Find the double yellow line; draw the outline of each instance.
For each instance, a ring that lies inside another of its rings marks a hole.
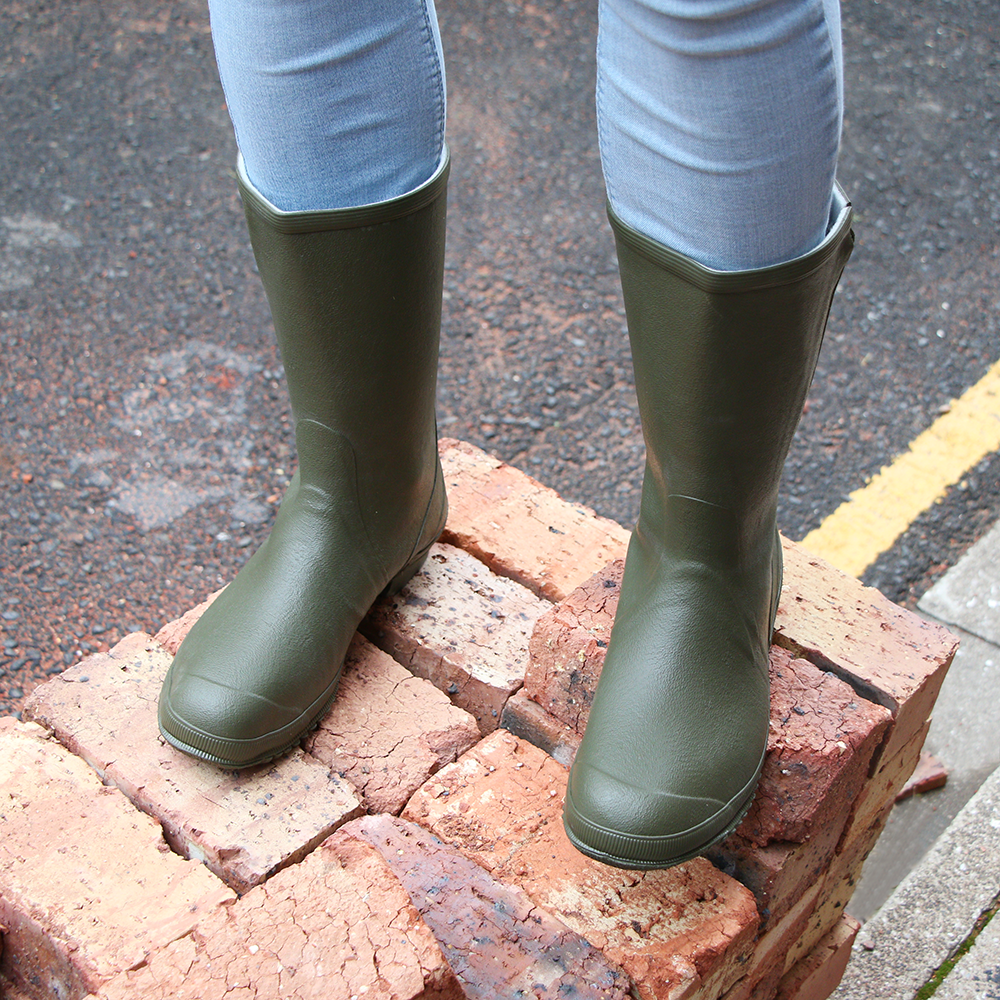
[[[848,499],[802,540],[802,546],[852,575],[858,576],[903,534],[915,518],[943,496],[949,487],[960,480],[964,473],[986,456],[1000,449],[1000,364],[999,360],[941,416],[912,442],[909,448],[872,478],[867,485],[851,493]]]

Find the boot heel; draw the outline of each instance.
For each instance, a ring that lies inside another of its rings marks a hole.
[[[379,597],[393,596],[398,593],[422,567],[429,553],[430,545],[428,545],[394,576]]]

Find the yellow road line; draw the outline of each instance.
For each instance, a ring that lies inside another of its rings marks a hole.
[[[1000,364],[999,360],[941,416],[912,442],[909,449],[874,476],[866,486],[851,493],[849,498],[801,541],[802,546],[850,574],[858,576],[907,529],[916,517],[931,506],[979,460],[1000,448]]]

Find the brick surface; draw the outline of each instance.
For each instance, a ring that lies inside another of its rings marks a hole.
[[[415,790],[444,764],[451,762],[481,738],[474,717],[454,705],[429,682],[415,676],[361,636],[356,636],[347,654],[344,673],[335,703],[317,728],[304,742],[304,749],[358,788],[369,811],[398,813]]]
[[[514,579],[551,601],[561,600],[610,560],[624,557],[630,535],[624,528],[584,507],[566,502],[554,491],[511,466],[465,442],[443,439],[439,445],[449,500],[449,514],[443,540],[468,551],[489,566],[496,574]]]
[[[337,827],[365,810],[357,791],[322,762],[298,750],[258,768],[232,772],[186,756],[165,743],[159,735],[156,718],[156,699],[172,656],[147,634],[133,633],[106,654],[96,654],[36,689],[25,705],[25,716],[51,729],[63,744],[89,762],[105,780],[119,787],[136,806],[159,820],[172,847],[184,856],[200,860],[241,893],[280,868],[303,857]]]
[[[898,802],[917,794],[922,794],[942,787],[947,783],[948,770],[942,761],[928,752],[922,750],[917,765],[894,800]]]
[[[796,964],[782,980],[777,991],[776,1000],[826,1000],[838,986],[847,967],[854,941],[861,926],[859,922],[846,913],[808,954]]]
[[[761,846],[774,841],[802,842],[836,824],[842,828],[892,718],[888,709],[859,697],[846,682],[775,645],[771,651],[771,717],[768,752],[754,804],[738,830],[747,841]],[[523,692],[562,723],[582,732],[604,660],[620,590],[623,563],[610,563],[567,598],[540,618],[530,644],[531,657]]]
[[[278,997],[304,1000],[459,1000],[465,995],[432,935],[379,853],[364,841],[337,832],[303,862],[250,891],[238,903],[203,920],[191,932],[152,955],[146,965],[118,977],[99,993],[100,1000],[265,1000]]]
[[[784,972],[788,973],[794,965],[810,953],[820,941],[843,917],[860,877],[864,862],[873,848],[887,821],[892,808],[891,800],[866,830],[857,832],[853,840],[842,844],[824,876],[816,906],[808,922],[787,956]]]
[[[823,668],[833,670],[867,698],[886,706],[893,714],[895,724],[881,753],[890,758],[915,735],[928,718],[958,644],[957,638],[942,626],[927,621],[893,604],[875,589],[866,587],[793,543],[783,539],[785,568],[783,589],[777,617],[775,641]]]
[[[827,828],[814,829],[809,839],[801,843],[778,841],[760,847],[736,833],[706,852],[706,857],[722,870],[738,880],[753,892],[765,927],[782,918],[810,887],[820,882],[839,842],[841,833],[840,824],[830,824]]]
[[[529,997],[539,1000],[561,1000],[570,996],[582,1000],[624,1000],[628,993],[628,978],[581,936],[536,904],[519,887],[502,884],[469,859],[417,825],[391,816],[368,816],[346,826],[343,832],[365,839],[380,851],[437,939],[470,1000]]]
[[[744,965],[742,977],[726,995],[724,1000],[756,1000],[760,998],[773,996],[785,971],[787,954],[805,930],[814,911],[821,891],[821,882],[816,882],[804,891],[782,918],[773,921],[755,943],[752,955]]]
[[[588,859],[569,845],[560,820],[567,770],[539,749],[500,729],[428,781],[407,806],[403,816],[419,823],[491,872],[499,880],[521,886],[536,903],[558,917],[628,972],[641,999],[698,997],[702,1000],[715,1000],[739,978],[757,930],[757,913],[751,893],[700,858],[665,871],[625,872]]]
[[[834,827],[841,828],[865,780],[873,757],[892,719],[888,710],[858,697],[846,683],[780,648],[771,647],[771,726],[766,760],[755,800],[737,832],[753,843],[762,845],[775,841],[803,842]]]
[[[562,601],[541,617],[530,642],[530,659],[525,678],[524,693],[559,720],[579,732],[584,730],[593,696],[602,667],[617,608],[625,560],[617,559],[601,568]]]
[[[914,736],[892,757],[881,756],[875,773],[865,784],[855,801],[841,837],[845,842],[854,840],[872,825],[889,804],[894,802],[919,760],[923,745],[931,723],[928,719]]]
[[[140,965],[152,951],[188,933],[198,921],[224,909],[236,895],[196,862],[186,861],[169,851],[156,821],[136,810],[117,789],[105,787],[89,766],[48,736],[41,727],[0,718],[0,912],[3,935],[2,972],[33,996],[78,1000],[121,971]]]
[[[430,680],[458,705],[475,716],[484,735],[496,729],[506,700],[522,685],[528,660],[528,641],[537,619],[550,605],[520,584],[497,574],[467,552],[448,544],[435,544],[423,568],[399,594],[376,604],[359,629],[372,641],[415,674]]]
[[[520,690],[507,701],[501,720],[501,727],[543,750],[562,764],[567,766],[571,764],[582,738],[576,731],[547,712]]]

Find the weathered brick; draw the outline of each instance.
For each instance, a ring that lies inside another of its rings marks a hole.
[[[157,696],[172,656],[148,635],[135,633],[122,640],[107,654],[96,654],[36,689],[25,705],[25,715],[51,729],[65,746],[89,762],[106,781],[122,790],[136,806],[159,820],[172,847],[184,856],[200,860],[241,893],[285,865],[299,860],[338,826],[364,811],[355,789],[318,760],[298,750],[260,767],[242,771],[226,770],[186,756],[165,743],[159,735],[156,717]]]
[[[894,724],[881,753],[888,758],[895,756],[927,721],[959,640],[942,626],[927,621],[895,605],[873,588],[868,588],[793,543],[783,539],[785,568],[782,595],[777,617],[775,641],[825,669],[834,671],[865,697],[887,707],[893,714]]]
[[[188,610],[179,618],[165,624],[154,636],[155,640],[172,654],[176,654],[183,640],[194,624],[221,593],[226,588],[222,588],[214,592],[203,602]]]
[[[449,517],[442,539],[471,553],[500,575],[514,579],[548,600],[560,601],[608,561],[624,557],[630,533],[614,522],[597,516],[590,509],[564,501],[557,493],[523,473],[465,442],[445,438],[439,445],[449,499]]]
[[[700,858],[664,871],[626,872],[588,859],[569,844],[560,821],[567,769],[537,748],[500,729],[428,781],[409,803],[403,816],[419,823],[491,872],[499,880],[521,886],[536,903],[558,917],[628,972],[640,998],[698,998],[714,1000],[736,981],[749,954],[759,921],[751,893]]]
[[[415,674],[430,680],[458,705],[475,716],[484,735],[497,727],[506,700],[522,685],[528,660],[528,641],[537,619],[550,606],[521,584],[497,574],[467,552],[448,544],[435,544],[423,568],[399,594],[376,604],[359,629],[372,641]]]
[[[464,993],[429,930],[379,853],[369,843],[337,832],[300,864],[285,870],[229,907],[201,921],[192,931],[153,954],[145,965],[118,976],[98,994],[99,1000],[251,1000],[281,996],[296,1000],[462,1000]]]
[[[843,844],[832,860],[823,880],[816,906],[804,930],[788,953],[784,969],[785,973],[812,951],[823,937],[831,930],[844,915],[859,880],[864,862],[873,848],[887,821],[892,808],[891,800],[866,830],[858,831],[852,840]]]
[[[582,738],[576,731],[547,712],[520,690],[508,700],[501,718],[501,727],[543,750],[559,762],[567,766],[571,764]]]
[[[929,718],[911,739],[892,757],[881,756],[875,774],[869,778],[855,800],[842,834],[842,841],[852,841],[862,832],[869,829],[886,807],[893,802],[918,763],[923,745],[931,723]]]
[[[787,955],[804,932],[815,909],[821,888],[821,881],[807,887],[782,918],[772,922],[754,944],[753,953],[743,967],[743,976],[725,996],[723,1000],[758,1000],[763,997],[773,996],[785,970]]]
[[[840,983],[849,961],[854,941],[861,926],[859,922],[848,914],[844,914],[837,923],[817,944],[812,950],[795,965],[781,981],[777,993],[776,1000],[826,1000]]]
[[[916,767],[895,797],[896,802],[902,801],[916,794],[922,794],[942,787],[947,783],[948,769],[940,759],[926,751],[921,751]]]
[[[195,861],[185,861],[170,851],[155,820],[136,810],[117,789],[106,787],[88,765],[49,737],[41,727],[0,718],[0,787],[4,788],[0,816],[0,924],[3,928],[2,972],[33,996],[78,1000],[124,969],[138,967],[152,951],[189,932],[194,925],[235,900],[235,894]]]
[[[499,882],[472,861],[419,826],[392,816],[367,816],[346,826],[342,832],[363,838],[378,849],[401,882],[431,930],[471,1000],[496,1000],[511,997],[531,997],[537,1000],[560,1000],[568,996],[584,1000],[624,1000],[628,993],[628,978],[582,937],[533,902],[520,888]]]
[[[803,659],[796,659],[785,649],[775,646],[771,650],[771,717],[767,756],[755,801],[738,832],[752,844],[763,845],[773,841],[801,842],[836,823],[841,829],[892,717],[888,710],[859,697],[849,685]],[[582,732],[604,660],[617,605],[623,563],[617,562],[608,565],[540,619],[530,643],[531,657],[523,692],[564,723]]]
[[[809,838],[801,843],[779,841],[760,846],[735,833],[706,852],[706,856],[721,870],[735,878],[753,891],[765,928],[781,919],[811,886],[820,882],[839,842],[841,833],[839,824],[830,824],[825,828],[813,829]]]
[[[602,667],[617,608],[625,560],[617,559],[606,565],[540,618],[530,641],[530,656],[523,692],[559,720],[579,732],[584,730],[593,696]]]
[[[428,681],[415,676],[361,636],[356,636],[348,651],[338,695],[330,711],[304,743],[305,750],[359,789],[369,811],[398,813],[415,790],[440,767],[454,760],[481,737],[474,717],[456,706]]]
[[[773,841],[802,842],[833,827],[842,828],[853,803],[865,781],[872,759],[891,720],[888,710],[858,697],[846,683],[780,648],[771,647],[771,724],[767,753],[757,795],[738,832],[753,843],[763,845]]]

